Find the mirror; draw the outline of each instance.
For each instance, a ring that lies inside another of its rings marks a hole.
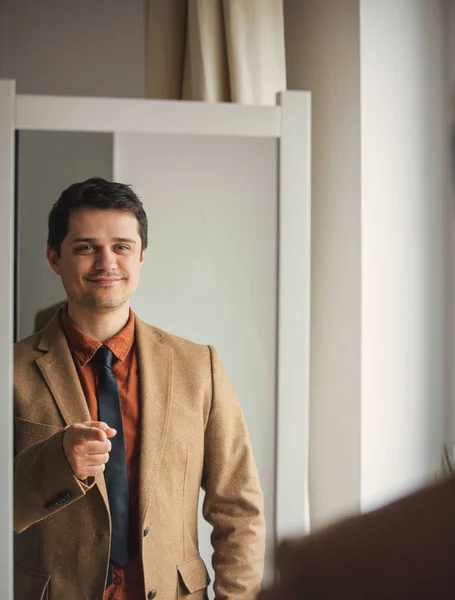
[[[60,280],[49,267],[45,255],[48,213],[61,192],[70,184],[95,175],[131,184],[144,203],[149,223],[149,244],[140,285],[132,301],[133,308],[140,318],[173,334],[216,347],[241,403],[249,431],[264,493],[267,528],[267,550],[264,583],[269,584],[273,577],[275,494],[277,300],[278,222],[277,139],[130,133],[103,133],[24,131],[18,133],[16,206],[17,214],[16,291],[16,340],[22,339],[41,328],[66,298]],[[212,577],[210,536],[211,527],[200,518],[200,550]]]

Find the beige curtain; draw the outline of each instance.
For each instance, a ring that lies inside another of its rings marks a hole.
[[[146,92],[148,98],[198,100],[216,102],[235,102],[245,104],[275,104],[275,93],[286,90],[283,0],[145,0],[146,46]]]

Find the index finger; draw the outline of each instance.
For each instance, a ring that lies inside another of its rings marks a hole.
[[[88,441],[96,441],[103,442],[107,440],[107,435],[104,430],[97,427],[92,426],[88,426],[83,433],[84,439]]]
[[[88,426],[96,428],[101,430],[105,432],[108,438],[110,438],[116,435],[117,431],[113,428],[109,426],[106,422],[102,421],[92,421],[87,423]]]

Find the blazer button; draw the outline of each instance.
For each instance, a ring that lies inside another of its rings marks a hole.
[[[149,527],[146,527],[144,531],[143,530],[143,535],[144,537],[148,535],[149,531]]]
[[[152,600],[156,597],[157,593],[157,591],[155,588],[148,593],[148,600]]]

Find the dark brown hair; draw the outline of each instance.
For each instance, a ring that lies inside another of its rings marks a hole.
[[[99,177],[94,177],[81,182],[72,184],[64,190],[52,208],[48,220],[48,237],[47,244],[60,255],[62,242],[68,234],[69,226],[69,218],[72,213],[82,208],[103,209],[115,209],[133,212],[136,217],[138,224],[138,230],[142,244],[142,250],[146,250],[148,243],[148,227],[147,218],[141,201],[129,185],[108,181]]]

